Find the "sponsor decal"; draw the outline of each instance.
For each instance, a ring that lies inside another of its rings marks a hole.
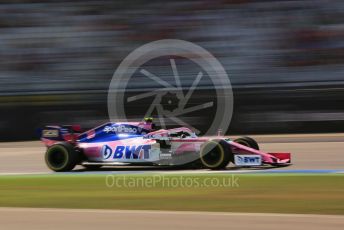
[[[87,132],[87,137],[85,138],[90,139],[91,139],[95,137],[96,135],[96,134],[95,130],[91,130]]]
[[[59,131],[57,130],[43,130],[42,132],[42,136],[45,137],[58,137],[59,135]]]
[[[118,126],[108,126],[104,127],[103,131],[107,133],[113,132],[116,133],[137,133],[138,130],[137,129],[132,127],[128,127],[124,125],[120,125]]]
[[[235,165],[242,166],[258,166],[262,164],[262,159],[260,155],[235,155],[234,158]]]
[[[172,159],[172,154],[170,153],[160,153],[160,158],[161,160],[165,160]]]
[[[149,159],[150,155],[151,145],[140,145],[124,146],[120,145],[113,149],[110,146],[107,145],[103,146],[102,151],[103,159],[107,160],[108,159]]]

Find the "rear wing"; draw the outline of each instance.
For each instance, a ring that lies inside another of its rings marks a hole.
[[[74,143],[75,142],[82,131],[80,125],[63,125],[61,126],[44,126],[46,127],[40,129],[39,132],[40,137],[43,142],[44,142],[46,146],[50,146],[55,143],[63,141],[68,142]]]

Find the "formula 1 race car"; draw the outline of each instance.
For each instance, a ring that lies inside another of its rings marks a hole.
[[[76,165],[81,165],[90,170],[98,169],[103,166],[136,165],[184,166],[196,168],[206,168],[215,170],[224,168],[230,163],[242,167],[257,167],[265,165],[276,166],[286,166],[290,164],[291,160],[290,153],[267,153],[260,150],[256,141],[248,137],[244,137],[234,140],[223,137],[197,137],[195,133],[188,128],[184,127],[164,130],[166,129],[155,130],[155,126],[150,117],[141,122],[125,122],[114,123],[110,122],[82,133],[79,125],[67,126],[47,126],[41,130],[41,139],[47,147],[45,158],[47,166],[52,170],[57,172],[68,171],[72,170]]]

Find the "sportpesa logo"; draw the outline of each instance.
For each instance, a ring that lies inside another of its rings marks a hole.
[[[111,132],[120,133],[137,133],[137,129],[135,128],[129,127],[122,125],[118,126],[107,126],[102,130],[107,133]]]

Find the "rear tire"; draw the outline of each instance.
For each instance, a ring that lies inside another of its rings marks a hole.
[[[235,142],[242,145],[258,150],[259,150],[259,146],[257,142],[252,138],[248,137],[240,137],[242,138],[235,139],[234,142]]]
[[[65,142],[61,142],[53,145],[48,148],[45,155],[45,161],[48,167],[52,170],[58,172],[62,172],[71,171],[77,164],[79,160],[79,156],[78,152],[75,151],[74,146],[70,144]]]
[[[207,142],[201,147],[200,156],[200,160],[204,168],[206,168],[214,170],[223,169],[231,162],[233,162],[233,154],[232,154],[230,146],[226,141],[222,140],[211,140]]]

